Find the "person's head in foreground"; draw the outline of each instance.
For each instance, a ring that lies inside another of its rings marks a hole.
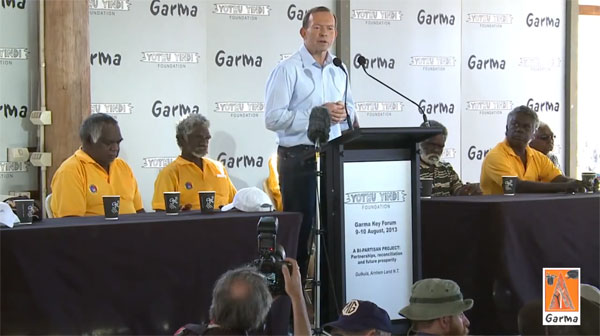
[[[347,303],[337,321],[331,322],[324,325],[324,329],[332,335],[341,335],[345,336],[356,335],[391,335],[392,327],[390,318],[386,311],[369,301],[356,300],[352,300]]]
[[[120,143],[123,139],[117,122],[112,116],[102,113],[96,113],[85,119],[80,128],[79,134],[82,144],[82,150],[107,171],[109,166],[118,156],[120,149]]]
[[[471,309],[473,305],[473,299],[464,299],[459,287],[454,281],[435,278],[431,278],[418,281],[412,285],[409,305],[401,309],[399,313],[411,321],[411,330],[420,333],[425,333],[435,335],[468,335],[469,331],[470,322],[464,314],[465,311]]]
[[[209,312],[209,316],[212,324],[218,325],[220,329],[230,330],[232,334],[238,334],[243,333],[249,330],[255,330],[261,327],[270,309],[272,302],[272,298],[266,281],[263,275],[257,272],[255,268],[243,267],[226,272],[218,279],[214,286],[211,306]]]
[[[543,325],[543,304],[541,300],[536,300],[526,303],[520,310],[518,316],[518,322],[519,334],[526,336],[527,335],[600,335],[600,290],[593,286],[586,284],[580,284],[580,316],[579,325]]]

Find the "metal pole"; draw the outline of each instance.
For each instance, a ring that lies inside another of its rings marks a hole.
[[[315,269],[314,276],[314,298],[313,302],[314,318],[314,331],[316,335],[321,334],[321,324],[320,320],[321,302],[321,274],[320,266],[321,232],[320,201],[321,180],[320,157],[320,143],[318,140],[315,144],[316,174],[316,199],[315,222],[315,252],[314,265]]]

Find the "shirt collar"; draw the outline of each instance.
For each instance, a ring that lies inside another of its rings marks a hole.
[[[306,67],[312,66],[316,66],[321,67],[321,66],[314,58],[309,52],[306,48],[304,44],[303,43],[299,51],[302,61],[303,65]],[[327,66],[332,63],[334,56],[330,51],[328,51],[323,68]]]
[[[503,144],[506,148],[506,152],[507,151],[509,155],[516,157],[518,157],[518,156],[508,142],[508,141],[505,137]],[[533,150],[528,144],[525,149],[526,151],[527,157],[532,157],[533,155]]]
[[[78,147],[80,148],[75,152],[75,156],[82,161],[86,162],[87,163],[91,163],[98,164],[95,160],[84,151],[83,151],[82,147]]]

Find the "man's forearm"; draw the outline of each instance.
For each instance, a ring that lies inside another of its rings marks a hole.
[[[567,191],[568,186],[566,182],[554,182],[549,183],[545,182],[541,182],[525,181],[522,180],[517,183],[516,192],[519,193],[545,193],[562,192]]]
[[[297,295],[294,295],[294,297],[290,297],[292,304],[293,316],[294,336],[310,336],[312,333],[305,302],[301,292]]]

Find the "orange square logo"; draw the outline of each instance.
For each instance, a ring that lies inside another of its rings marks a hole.
[[[543,268],[543,300],[544,298],[543,321],[543,325],[580,325],[580,268]]]

